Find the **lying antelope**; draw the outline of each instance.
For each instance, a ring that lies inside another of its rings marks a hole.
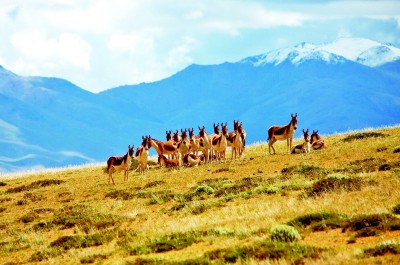
[[[324,142],[324,141],[318,133],[318,130],[316,131],[313,130],[313,134],[312,132],[311,137],[310,144],[311,142],[311,148],[314,150],[319,150],[327,146],[326,145]]]
[[[115,183],[112,174],[114,173],[112,172],[124,170],[124,181],[128,181],[128,171],[132,161],[134,153],[134,146],[131,147],[129,144],[128,148],[128,152],[123,156],[111,156],[107,161],[107,171],[109,175],[109,185],[110,183],[111,179],[114,185]]]
[[[288,154],[292,148],[292,142],[294,133],[297,128],[297,112],[295,115],[291,114],[291,119],[290,123],[284,126],[273,126],[268,129],[269,154],[270,153],[271,155],[271,146],[275,154],[276,152],[273,146],[274,143],[279,140],[287,140],[287,150]]]
[[[306,130],[303,129],[304,142],[302,144],[298,144],[294,146],[291,152],[291,154],[293,154],[306,153],[310,151],[310,144],[309,131],[308,129]]]
[[[191,167],[200,165],[202,161],[203,160],[205,159],[204,154],[203,154],[199,156],[192,153],[187,153],[183,158],[183,164],[186,165],[191,166]]]
[[[169,159],[163,155],[159,155],[158,158],[158,163],[162,166],[169,168],[172,167],[177,167],[181,165],[180,160],[180,158],[176,159]]]
[[[139,148],[138,146],[135,156],[138,161],[138,166],[136,170],[143,174],[148,170],[148,166],[149,150],[151,148],[151,144],[149,136],[144,137],[143,135],[142,138],[142,144]]]

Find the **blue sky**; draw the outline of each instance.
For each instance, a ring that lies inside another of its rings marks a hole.
[[[54,76],[66,79],[89,91],[96,92],[121,85],[156,81],[169,76],[192,64],[214,64],[237,61],[246,57],[281,48],[293,46],[301,42],[322,43],[331,42],[340,37],[360,37],[394,45],[400,48],[400,0],[384,1],[307,1],[207,0],[30,0],[0,0],[0,23],[2,27],[0,34],[0,65],[20,75]]]

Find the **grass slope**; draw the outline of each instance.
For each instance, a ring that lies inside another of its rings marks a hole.
[[[190,168],[170,169],[153,167],[145,176],[131,171],[129,181],[124,182],[122,172],[115,175],[116,185],[108,185],[108,177],[101,167],[93,167],[38,174],[21,178],[0,180],[0,264],[42,263],[49,264],[212,264],[236,263],[257,264],[267,261],[274,264],[400,264],[400,126],[325,137],[328,148],[306,154],[294,155],[285,154],[286,142],[276,143],[278,155],[268,155],[268,145],[262,144],[247,147],[243,159]]]

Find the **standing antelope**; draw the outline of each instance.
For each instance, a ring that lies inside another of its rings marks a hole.
[[[205,155],[205,159],[206,163],[210,161],[212,157],[212,140],[209,136],[205,130],[205,129],[204,125],[201,129],[201,127],[197,127],[199,128],[200,141],[201,140],[204,146],[204,150],[203,152]]]
[[[174,135],[174,141],[176,138],[177,142],[177,147],[178,151],[182,156],[182,157],[186,154],[190,152],[190,150],[191,146],[190,141],[187,137],[187,131],[186,129],[184,130],[181,129],[181,139],[179,140],[177,136]]]
[[[294,146],[291,152],[291,154],[306,153],[310,151],[310,144],[309,131],[308,129],[306,130],[303,129],[303,133],[304,141],[302,144],[298,144]]]
[[[177,147],[178,146],[174,145],[173,141],[170,141],[162,142],[152,138],[149,135],[150,142],[152,147],[155,149],[159,156],[162,155],[175,155],[177,152]]]
[[[271,155],[271,146],[275,154],[276,152],[273,146],[274,143],[279,140],[287,140],[287,151],[289,154],[292,147],[292,142],[294,133],[297,128],[297,112],[295,115],[291,114],[291,119],[290,123],[284,126],[273,126],[268,129],[269,154],[270,153]]]
[[[148,170],[148,165],[149,149],[151,148],[151,144],[149,136],[142,136],[142,144],[139,148],[138,146],[135,156],[138,161],[138,166],[136,170],[143,174]]]
[[[114,185],[115,183],[112,174],[114,173],[112,172],[124,170],[124,181],[128,181],[128,171],[132,161],[134,153],[134,146],[131,147],[129,144],[128,148],[128,152],[123,156],[111,156],[107,161],[107,171],[109,175],[109,185],[110,183],[111,179]]]
[[[215,136],[211,139],[212,149],[213,150],[216,152],[216,159],[218,160],[222,160],[220,159],[225,158],[225,153],[227,146],[227,141],[228,133],[227,124],[225,123],[226,124],[221,124],[222,128],[222,133],[219,134]]]
[[[192,128],[193,129],[189,129],[188,128],[190,141],[191,151],[197,155],[199,151],[202,151],[204,154],[204,146],[203,148],[200,144],[200,136],[195,136],[194,133],[194,129]]]
[[[326,147],[324,141],[318,133],[318,130],[316,131],[313,130],[313,134],[312,132],[311,137],[310,144],[311,142],[311,148],[314,150],[319,150],[325,147]]]

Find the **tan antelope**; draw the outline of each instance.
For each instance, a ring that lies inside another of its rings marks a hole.
[[[204,154],[199,155],[199,156],[192,153],[187,153],[189,154],[184,155],[183,160],[183,164],[191,167],[200,165],[204,159],[205,159]]]
[[[187,131],[186,129],[184,130],[181,129],[181,134],[180,139],[179,141],[178,133],[177,131],[174,135],[174,141],[175,139],[177,143],[177,147],[178,151],[181,155],[181,157],[190,152],[190,150],[191,146],[190,141],[187,137]]]
[[[310,142],[309,131],[308,129],[306,130],[303,129],[303,133],[304,141],[302,144],[298,144],[293,147],[291,153],[292,154],[306,153],[310,151]]]
[[[152,138],[149,135],[150,142],[152,147],[155,149],[159,156],[164,155],[176,155],[177,153],[177,146],[173,143],[172,139],[171,141],[162,142]]]
[[[148,166],[149,150],[151,148],[151,144],[149,136],[142,136],[142,144],[141,146],[137,148],[135,156],[138,161],[138,166],[136,170],[143,174],[148,170]]]
[[[158,162],[160,165],[160,166],[169,168],[172,167],[179,167],[181,165],[180,158],[176,159],[169,159],[164,155],[159,155],[158,158]]]
[[[232,160],[238,158],[240,158],[243,152],[244,147],[243,140],[244,140],[246,136],[242,134],[244,131],[242,125],[239,124],[239,121],[234,120],[234,131],[229,133],[228,136],[228,144],[231,148],[232,155],[231,158]]]
[[[206,163],[210,162],[213,157],[212,148],[212,138],[210,138],[206,131],[204,125],[201,129],[201,127],[197,127],[199,128],[200,142],[200,144],[203,144],[204,149],[203,153],[205,154],[205,160]]]
[[[297,112],[295,115],[291,114],[291,119],[290,123],[284,126],[273,126],[268,129],[269,154],[270,153],[271,155],[271,146],[275,154],[276,153],[275,149],[273,146],[274,143],[279,140],[287,140],[287,150],[288,154],[292,148],[292,142],[294,133],[297,128]]]
[[[245,149],[247,133],[243,127],[243,125],[241,121],[240,124],[238,126],[238,130],[240,134],[242,142],[242,146],[239,151],[239,155],[240,157],[242,156]]]
[[[119,171],[124,170],[124,181],[128,181],[128,171],[132,161],[134,153],[134,146],[131,147],[129,144],[128,148],[128,152],[123,156],[111,156],[107,161],[107,171],[109,175],[109,185],[111,181],[111,179],[113,184],[115,184],[112,174],[116,171]]]
[[[201,146],[200,141],[200,137],[199,135],[197,136],[194,135],[194,129],[192,128],[193,129],[188,129],[190,141],[191,151],[195,154],[197,155],[199,151],[203,152],[204,154],[204,146]]]
[[[314,150],[319,150],[326,147],[326,143],[325,145],[324,141],[318,133],[318,130],[316,131],[313,130],[313,134],[312,132],[310,142],[311,144],[311,148]]]
[[[225,154],[227,147],[227,141],[228,133],[227,124],[225,123],[226,124],[221,124],[222,128],[222,133],[219,133],[219,134],[212,137],[211,135],[211,138],[212,150],[215,151],[216,159],[220,161],[223,157],[225,160]],[[213,130],[219,132],[219,128],[218,130]],[[214,127],[215,129],[215,124]]]

